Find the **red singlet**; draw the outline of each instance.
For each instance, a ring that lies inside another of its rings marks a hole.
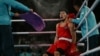
[[[60,27],[60,23],[58,26],[57,32],[58,36],[58,38],[62,37],[66,38],[70,38],[71,39],[72,38],[69,28],[68,29],[68,25],[67,23],[65,27]]]

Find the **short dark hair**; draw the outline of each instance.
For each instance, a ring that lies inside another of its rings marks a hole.
[[[68,15],[69,11],[67,9],[63,8],[61,9],[59,10],[61,11],[65,11]]]
[[[79,7],[81,7],[82,3],[82,0],[74,0],[73,3],[73,5],[75,5]]]

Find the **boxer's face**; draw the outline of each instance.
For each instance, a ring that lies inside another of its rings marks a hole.
[[[64,11],[60,11],[60,15],[59,15],[61,19],[66,19],[66,17],[68,17],[66,12]]]

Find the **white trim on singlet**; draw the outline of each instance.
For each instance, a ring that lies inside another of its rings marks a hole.
[[[60,37],[59,40],[65,40],[69,42],[72,42],[72,39],[67,38],[63,37]]]

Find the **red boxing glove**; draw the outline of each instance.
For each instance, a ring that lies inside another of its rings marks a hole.
[[[74,13],[70,13],[69,15],[68,13],[68,18],[75,18],[75,14]]]
[[[54,51],[56,51],[56,46],[57,45],[53,44],[48,48],[47,52],[51,53],[49,54],[54,54]]]
[[[76,44],[72,44],[70,49],[70,53],[73,53],[77,51],[77,49]]]
[[[70,56],[79,56],[80,54],[78,51],[77,47],[75,46],[77,45],[72,43],[69,53]]]

